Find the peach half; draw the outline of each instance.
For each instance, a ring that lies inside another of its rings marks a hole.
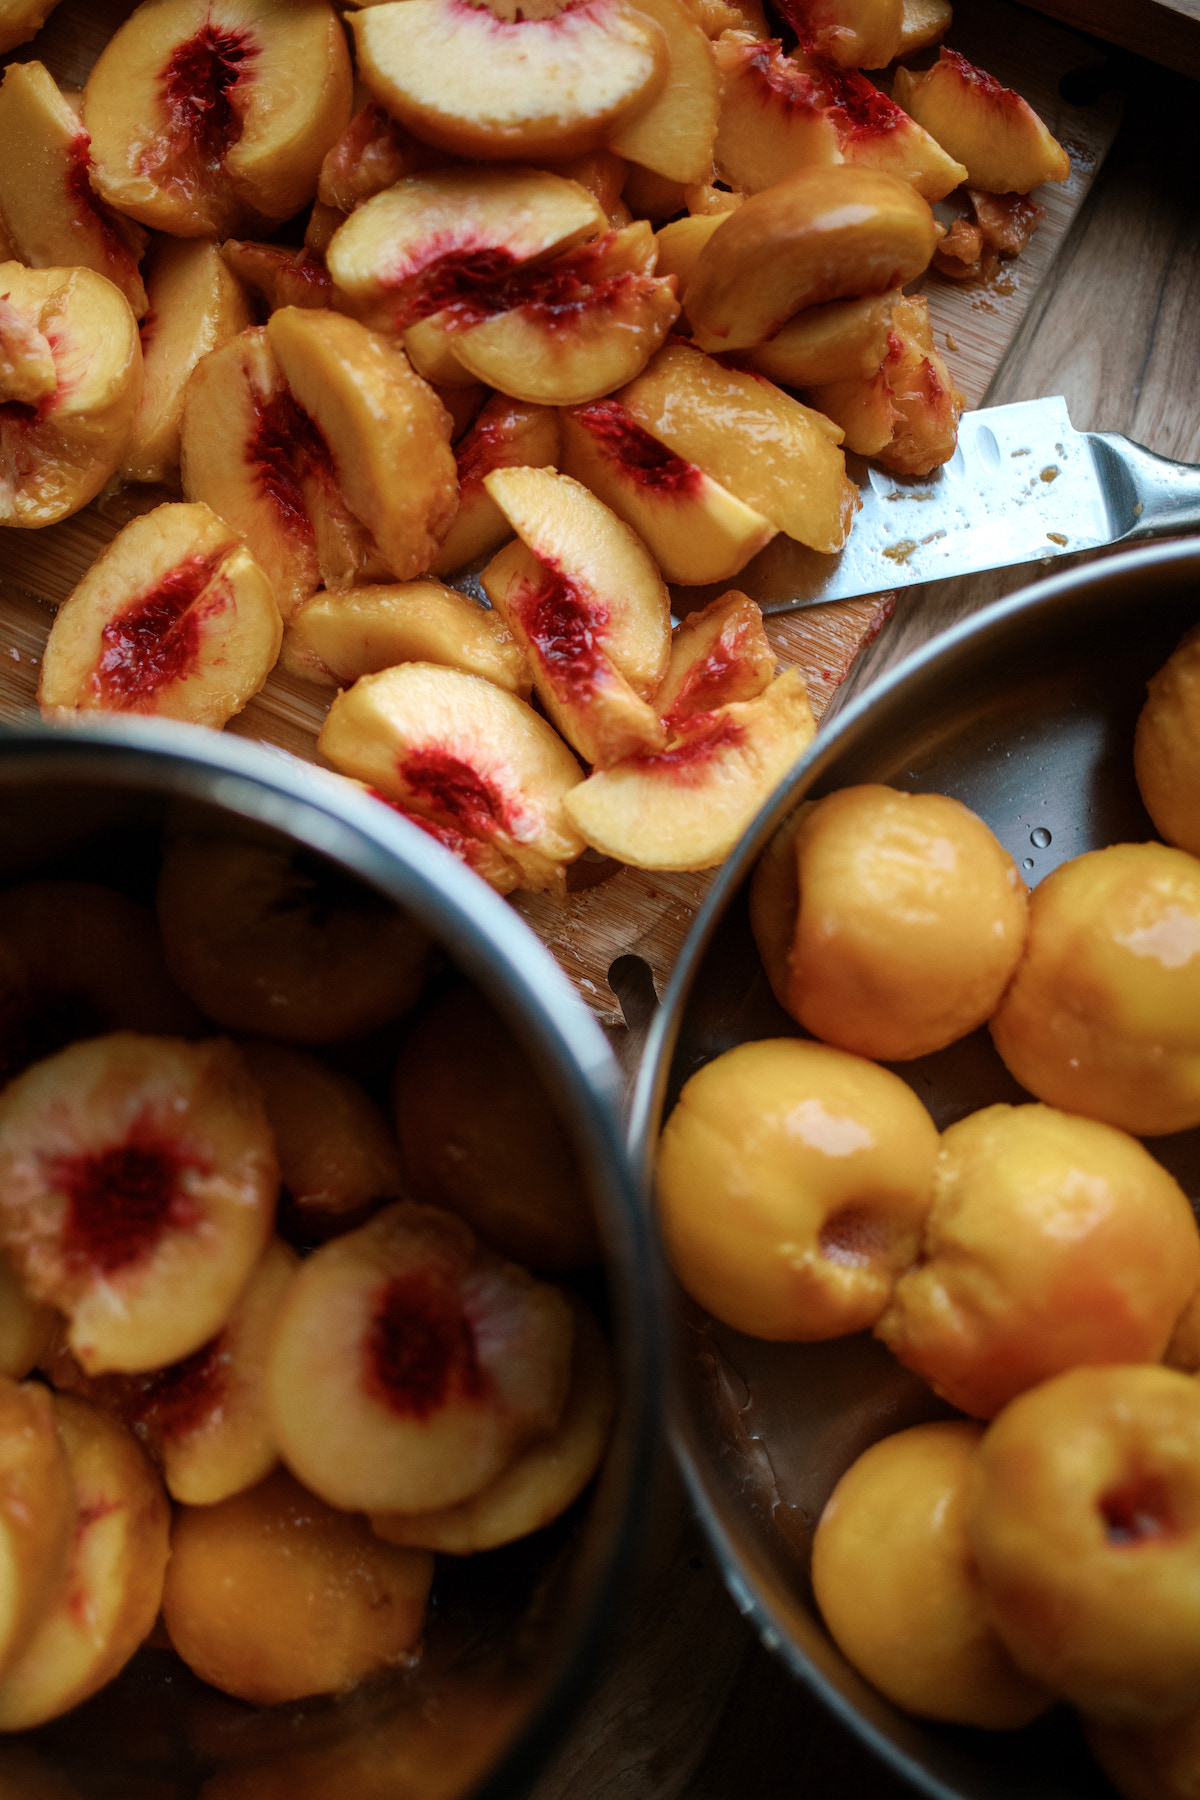
[[[1141,798],[1158,832],[1167,842],[1194,855],[1200,853],[1200,811],[1197,807],[1200,783],[1200,631],[1194,629],[1185,635],[1170,657],[1148,682],[1147,698],[1138,719],[1134,744],[1134,768]]]
[[[20,355],[3,359],[20,364],[28,383],[31,351],[44,383],[52,374],[54,384],[33,401],[0,394],[0,524],[39,528],[72,515],[94,498],[119,467],[128,444],[143,385],[143,366],[136,322],[128,301],[107,278],[85,268],[28,269],[18,263],[0,264],[0,290],[19,320],[12,323],[19,336]],[[0,313],[0,340],[9,312]]]
[[[785,672],[755,699],[730,703],[687,719],[669,737],[665,749],[599,770],[565,797],[568,817],[590,847],[638,868],[693,871],[722,863],[765,801],[811,742],[815,728],[803,679],[795,669]]]
[[[608,138],[609,148],[621,156],[668,179],[689,184],[710,179],[720,96],[720,78],[709,39],[684,0],[636,0],[638,10],[661,26],[668,46],[669,64],[665,82],[653,100],[631,118],[621,123]]]
[[[206,505],[169,503],[132,520],[110,544],[56,614],[44,652],[37,696],[45,719],[61,720],[94,711],[140,712],[220,728],[261,689],[280,652],[282,625],[270,581],[239,539]]]
[[[728,367],[681,340],[672,340],[652,360],[644,372],[614,397],[635,423],[686,462],[694,464],[781,531],[816,550],[832,554],[844,547],[859,500],[856,486],[846,476],[840,429],[757,374]]]
[[[362,1227],[319,1248],[306,1260],[289,1293],[271,1345],[266,1373],[270,1411],[283,1459],[295,1475],[332,1505],[373,1512],[424,1511],[455,1504],[485,1487],[529,1444],[555,1428],[569,1388],[574,1318],[562,1294],[484,1247],[464,1221],[438,1208],[402,1201]]]
[[[0,83],[0,217],[14,257],[34,268],[87,267],[108,278],[119,288],[139,318],[147,311],[147,294],[137,267],[147,239],[141,228],[112,211],[92,188],[89,136],[43,64],[35,61],[10,65]]]
[[[197,1044],[124,1032],[75,1044],[28,1069],[0,1097],[1,1234],[6,1250],[30,1292],[68,1315],[66,1340],[87,1373],[154,1368],[191,1354],[220,1330],[269,1237],[278,1183],[278,1162],[262,1105],[232,1044],[217,1039]]]
[[[966,166],[971,185],[991,193],[1028,192],[1045,180],[1066,181],[1070,174],[1070,158],[1025,100],[955,51],[942,48],[937,62],[921,76],[899,68],[893,87],[894,98],[956,160]]]
[[[803,308],[842,298],[881,293],[914,279],[927,267],[941,233],[928,204],[909,183],[884,172],[856,165],[801,169],[765,192],[753,196],[727,218],[702,249],[688,287],[688,316],[699,348],[726,351],[762,344]]]
[[[423,141],[460,156],[525,161],[568,156],[604,147],[619,125],[652,100],[667,78],[670,56],[667,38],[657,21],[626,0],[568,0],[566,5],[474,5],[468,0],[395,0],[351,15],[360,78],[375,100]]]
[[[83,102],[84,122],[91,135],[95,185],[105,201],[143,223],[180,237],[213,236],[285,221],[313,198],[323,158],[350,119],[352,76],[344,31],[334,9],[320,0],[146,0],[110,39],[89,76]]]
[[[454,449],[458,476],[459,510],[430,568],[433,574],[451,574],[481,556],[493,552],[510,537],[512,527],[484,488],[484,478],[492,469],[513,466],[548,467],[559,463],[561,415],[557,409],[511,400],[503,394],[492,394]]]
[[[483,588],[528,655],[536,692],[552,720],[587,761],[604,764],[643,748],[659,748],[665,739],[649,701],[664,675],[670,644],[669,597],[651,556],[636,535],[584,486],[552,469],[511,468],[492,471],[484,485],[520,539],[498,554],[482,573]]]
[[[695,464],[682,459],[638,425],[615,397],[561,412],[562,470],[583,484],[642,538],[667,582],[695,585],[721,581],[736,575],[776,533],[770,521],[735,497]]]
[[[403,662],[435,663],[480,676],[527,700],[531,683],[526,657],[499,615],[467,596],[431,578],[392,586],[365,585],[337,593],[319,592],[294,615],[285,639],[283,662],[288,671],[326,686],[349,687],[362,675],[389,669]]]
[[[586,846],[563,809],[565,794],[583,778],[578,763],[554,730],[522,700],[480,677],[425,663],[408,663],[361,679],[334,700],[319,740],[319,749],[337,769],[363,782],[440,829],[459,834],[498,853],[522,887],[562,891],[565,865],[576,860]]]

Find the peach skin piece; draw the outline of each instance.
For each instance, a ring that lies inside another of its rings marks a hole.
[[[532,680],[526,658],[501,617],[472,598],[428,577],[402,584],[358,586],[335,594],[322,590],[303,606],[288,625],[282,663],[289,672],[328,687],[350,687],[359,677],[411,661],[439,664],[487,679],[527,700]]]
[[[720,79],[709,39],[682,0],[635,0],[639,10],[662,27],[669,49],[669,70],[663,86],[648,106],[617,127],[608,140],[610,150],[669,179],[689,184],[710,178],[720,98]]]
[[[956,52],[943,48],[931,69],[918,76],[903,68],[897,71],[893,89],[894,97],[952,157],[966,166],[970,184],[992,193],[1027,193],[1044,181],[1066,181],[1070,174],[1070,158],[1025,100]]]
[[[627,0],[530,7],[533,17],[517,6],[473,6],[466,0],[395,0],[349,15],[358,55],[358,75],[372,97],[422,141],[458,156],[524,162],[575,155],[604,147],[616,128],[654,98],[667,79],[671,55],[662,26]]]
[[[760,345],[803,308],[842,298],[884,292],[916,278],[928,265],[941,232],[928,205],[905,180],[860,165],[802,169],[763,193],[752,196],[727,218],[702,249],[688,287],[688,315],[698,348],[725,351]]]

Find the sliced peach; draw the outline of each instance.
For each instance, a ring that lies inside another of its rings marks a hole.
[[[439,400],[450,415],[452,423],[452,444],[458,446],[464,434],[470,430],[489,397],[489,390],[481,383],[474,383],[469,386],[448,386],[431,383]],[[456,447],[456,463],[458,459],[458,451]]]
[[[883,292],[912,280],[926,268],[941,232],[928,205],[907,181],[860,165],[801,169],[766,192],[752,197],[726,219],[701,251],[688,290],[688,314],[696,343],[704,349],[732,350],[761,344],[804,307],[846,297]]]
[[[457,445],[455,452],[459,485],[459,511],[431,567],[434,574],[450,574],[476,558],[497,549],[509,536],[512,528],[484,487],[484,478],[492,469],[509,466],[552,466],[558,462],[560,437],[558,410],[516,401],[498,393],[486,402],[470,430]]]
[[[692,8],[698,21],[711,39],[717,40],[729,31],[743,31],[757,39],[765,39],[771,35],[761,0],[691,0]]]
[[[594,848],[632,866],[660,870],[701,870],[722,862],[765,801],[812,740],[815,729],[803,680],[797,670],[788,670],[757,699],[728,705],[690,719],[662,752],[597,772],[566,797],[567,813],[586,841]]]
[[[452,316],[449,312],[439,312],[408,327],[401,335],[402,347],[416,373],[436,388],[459,386],[475,388],[480,385],[472,374],[465,369],[454,354],[453,341],[448,329]]]
[[[428,664],[411,663],[362,678],[334,701],[319,740],[320,751],[338,768],[433,822],[494,848],[518,875],[518,886],[562,891],[564,866],[581,855],[584,844],[564,813],[564,794],[583,778],[577,762],[552,728],[520,699],[482,678]]]
[[[727,367],[679,340],[661,349],[643,374],[615,397],[635,422],[686,461],[695,463],[747,506],[762,514],[778,529],[820,551],[833,552],[843,548],[858,501],[857,489],[846,476],[840,431],[825,418],[791,398],[760,375]]]
[[[360,77],[374,98],[423,141],[459,155],[525,161],[568,156],[603,147],[621,123],[653,98],[668,75],[669,49],[661,26],[626,0],[570,0],[562,7],[476,6],[465,0],[403,0],[403,4],[377,5],[351,16]]]
[[[611,149],[602,149],[568,158],[548,160],[537,165],[552,173],[576,182],[587,190],[598,203],[610,224],[615,223],[614,214],[621,203],[622,192],[629,173],[629,164]]]
[[[57,4],[59,0],[3,0],[0,10],[0,55],[35,36]]]
[[[353,785],[371,796],[429,836],[502,895],[507,895],[522,885],[522,871],[490,843],[470,835],[444,817],[437,820],[415,810],[404,801],[390,797],[364,783],[354,781]]]
[[[0,1256],[0,1372],[18,1380],[23,1379],[52,1351],[60,1335],[61,1319],[54,1310],[33,1300],[28,1294],[7,1257]]]
[[[745,197],[741,190],[737,191],[713,181],[691,185],[685,191],[685,200],[689,216],[706,217],[725,214],[734,210],[741,205]]]
[[[3,1572],[0,1603],[0,1692],[8,1672],[21,1657],[54,1603],[67,1575],[76,1523],[76,1497],[70,1464],[57,1432],[52,1401],[47,1389],[35,1383],[20,1384],[6,1375],[0,1377],[0,1568]]]
[[[336,12],[321,0],[215,0],[146,0],[110,39],[90,74],[84,94],[84,123],[91,134],[95,187],[110,204],[148,225],[185,237],[215,235],[282,222],[314,198],[321,162],[350,119],[352,78],[344,32]]]
[[[317,192],[319,203],[347,215],[378,193],[439,160],[437,153],[415,139],[381,107],[370,103],[359,110],[325,156],[320,169]]]
[[[335,232],[344,221],[346,215],[339,209],[317,200],[313,202],[304,234],[304,246],[323,258]]]
[[[139,1374],[85,1375],[70,1351],[60,1351],[45,1370],[55,1387],[75,1394],[123,1422],[161,1471],[168,1491],[175,1500],[191,1505],[212,1505],[262,1480],[278,1458],[267,1420],[262,1382],[268,1349],[280,1307],[299,1263],[295,1253],[278,1239],[272,1239],[219,1334],[182,1361]]]
[[[14,401],[31,407],[56,392],[58,383],[50,341],[38,328],[36,324],[6,298],[0,298],[0,402]]]
[[[898,417],[888,377],[880,367],[871,375],[818,384],[807,391],[807,397],[814,407],[831,420],[842,430],[845,448],[861,456],[879,456],[892,441]]]
[[[0,1679],[0,1731],[25,1730],[60,1715],[99,1690],[119,1672],[150,1631],[159,1608],[169,1550],[170,1509],[159,1478],[126,1428],[72,1395],[53,1398],[54,1415],[70,1467],[77,1499],[75,1535],[62,1588],[15,1664]]]
[[[644,219],[656,222],[671,218],[685,209],[687,184],[673,181],[630,163],[621,198],[634,219]]]
[[[947,153],[916,121],[857,69],[846,69],[796,50],[793,62],[812,76],[822,106],[835,127],[843,162],[883,170],[909,182],[930,203],[943,198],[967,179],[967,169]]]
[[[604,210],[578,182],[535,168],[441,168],[409,176],[362,204],[335,234],[327,258],[338,293],[338,306],[377,329],[396,332],[503,279],[524,264],[576,248],[607,228]]]
[[[664,743],[661,725],[647,701],[660,683],[669,653],[669,601],[664,584],[648,552],[637,536],[583,485],[552,470],[512,469],[492,471],[484,484],[521,539],[493,559],[481,577],[485,591],[529,656],[536,691],[552,720],[587,761],[604,764]]]
[[[428,1553],[391,1547],[374,1538],[365,1520],[325,1505],[281,1470],[256,1487],[214,1506],[182,1508],[176,1515],[163,1600],[164,1620],[174,1649],[199,1677],[239,1699],[266,1706],[346,1690],[372,1672],[405,1662],[421,1636],[434,1562]]]
[[[1045,180],[1064,181],[1070,177],[1070,158],[1025,100],[955,51],[942,48],[937,62],[921,76],[899,68],[893,87],[894,97],[952,157],[966,166],[971,185],[991,193],[1028,192]]]
[[[939,42],[952,25],[952,7],[949,0],[903,0],[903,13],[900,42],[896,55],[903,57],[917,50]]]
[[[801,48],[848,69],[885,68],[900,52],[905,32],[905,0],[785,0],[780,9],[798,36]]]
[[[698,214],[675,220],[663,226],[655,235],[657,254],[656,272],[663,277],[674,276],[676,285],[676,293],[681,302],[685,301],[686,289],[701,249],[723,218],[723,213]]]
[[[360,677],[412,661],[440,664],[482,677],[527,699],[532,685],[525,656],[500,617],[471,598],[430,578],[394,586],[362,586],[339,594],[319,593],[294,616],[285,641],[284,665],[290,672],[328,686],[348,687]]]
[[[577,1163],[560,1118],[528,1056],[505,1022],[477,990],[461,983],[442,995],[420,1019],[405,1043],[397,1065],[393,1091],[394,1119],[414,1197],[461,1215],[493,1250],[540,1270],[565,1271],[595,1264],[600,1254],[596,1226]]]
[[[372,1531],[385,1542],[456,1555],[472,1555],[513,1541],[549,1524],[571,1505],[594,1475],[605,1450],[615,1410],[616,1392],[611,1353],[590,1311],[574,1294],[567,1294],[575,1322],[571,1383],[560,1420],[550,1434],[532,1445],[479,1493],[445,1509],[430,1512],[376,1513],[371,1516]]]
[[[233,835],[197,830],[174,837],[165,850],[157,891],[158,915],[167,962],[180,987],[215,1021],[232,1029],[298,1043],[334,1042],[375,1030],[406,1012],[420,996],[430,951],[426,936],[406,915],[323,859],[263,829]]]
[[[287,1297],[271,1347],[266,1373],[271,1415],[284,1460],[293,1473],[332,1505],[367,1511],[416,1511],[455,1504],[492,1482],[526,1445],[556,1427],[569,1385],[574,1320],[563,1295],[485,1248],[463,1220],[440,1209],[402,1201],[362,1227],[319,1248],[306,1260]]]
[[[28,269],[17,263],[0,264],[0,288],[11,307],[49,343],[57,387],[33,404],[10,399],[0,413],[0,524],[38,528],[72,515],[93,499],[116,471],[126,451],[142,388],[143,370],[136,322],[128,301],[107,278],[85,268]]]
[[[147,310],[147,295],[137,268],[146,234],[111,211],[91,188],[89,136],[43,64],[35,61],[10,65],[0,86],[0,211],[13,255],[32,267],[87,267],[111,280],[120,289],[139,318]]]
[[[358,322],[333,313],[286,307],[272,314],[264,329],[290,391],[329,447],[341,493],[354,516],[368,529],[392,575],[403,581],[425,570],[452,521],[457,504],[456,469],[449,443],[450,418],[425,383],[413,373],[404,356]]]
[[[404,1186],[398,1145],[380,1109],[357,1082],[312,1055],[287,1046],[260,1042],[243,1045],[245,1061],[262,1092],[280,1160],[281,1178],[281,1229],[301,1244],[311,1243],[363,1222],[368,1213],[402,1196]]]
[[[655,702],[668,730],[679,731],[689,719],[732,702],[754,700],[770,686],[776,675],[775,658],[764,629],[761,611],[755,602],[735,589],[685,617],[673,634],[670,666]]]
[[[884,368],[897,418],[891,442],[878,455],[884,465],[902,475],[925,476],[949,460],[956,448],[958,423],[966,403],[963,395],[957,390],[943,358],[934,345],[927,303],[922,297],[905,297],[894,308],[892,332]]]
[[[715,151],[717,170],[735,189],[751,195],[770,187],[803,167],[835,165],[841,161],[839,134],[824,105],[817,83],[785,54],[779,38],[761,42],[747,32],[730,31],[715,46],[716,61],[724,83]]]
[[[37,695],[45,719],[60,720],[91,711],[140,712],[220,728],[261,689],[280,652],[282,625],[270,581],[237,536],[208,507],[198,504],[167,504],[133,519],[107,547],[56,614],[44,653]]]
[[[263,1107],[233,1046],[219,1039],[199,1044],[120,1032],[71,1046],[27,1070],[0,1097],[1,1233],[8,1253],[32,1296],[56,1306],[68,1317],[67,1342],[88,1373],[153,1368],[188,1355],[220,1330],[270,1234],[279,1169]]]
[[[895,289],[881,295],[837,301],[805,309],[793,317],[774,336],[749,352],[751,366],[772,380],[790,387],[810,387],[839,380],[866,379],[878,372],[888,352],[893,311],[902,290]]]
[[[665,580],[693,586],[732,578],[776,533],[770,521],[736,498],[695,464],[682,459],[640,427],[614,397],[562,412],[563,471],[585,485],[636,532],[653,555]]]
[[[200,359],[253,324],[253,312],[243,287],[215,245],[207,240],[161,239],[154,253],[147,284],[150,311],[140,330],[145,379],[131,439],[119,472],[125,481],[163,482],[175,477],[180,457],[180,437],[186,384]]]
[[[661,26],[670,52],[666,81],[650,104],[622,123],[608,138],[610,148],[624,157],[669,179],[689,183],[706,180],[711,172],[720,96],[720,80],[709,40],[701,26],[691,17],[684,0],[635,0],[639,10]]]
[[[306,247],[296,250],[277,245],[230,238],[221,245],[220,254],[228,267],[245,287],[264,302],[269,312],[288,305],[312,308],[327,308],[331,302],[332,282],[323,260]]]

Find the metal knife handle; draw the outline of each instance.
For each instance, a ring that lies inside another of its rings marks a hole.
[[[1105,493],[1113,530],[1113,541],[1131,541],[1200,529],[1200,466],[1173,461],[1156,454],[1119,433],[1086,433]]]

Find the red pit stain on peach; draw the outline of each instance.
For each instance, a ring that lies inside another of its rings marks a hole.
[[[706,657],[691,670],[667,719],[668,724],[677,724],[696,715],[713,711],[719,706],[739,697],[737,678],[744,659],[741,651],[747,631],[743,628],[732,634],[723,634],[716,642]]]
[[[206,619],[229,605],[228,591],[218,587],[203,609],[194,604],[214,580],[217,558],[196,555],[184,561],[162,578],[154,589],[106,623],[101,632],[101,653],[92,681],[94,691],[110,706],[126,710],[153,696],[164,685],[184,678],[194,667],[199,651],[201,627]]]
[[[465,330],[492,317],[526,306],[536,309],[544,326],[565,328],[583,311],[616,306],[654,283],[628,270],[608,277],[602,273],[603,262],[617,234],[609,232],[579,253],[547,264],[514,266],[509,273],[474,286],[459,278],[457,292],[441,292],[435,280],[422,283],[420,295],[398,311],[398,322],[402,327],[434,312],[444,312],[449,330]]]
[[[58,1159],[48,1171],[49,1181],[66,1195],[67,1207],[62,1232],[62,1251],[68,1267],[104,1276],[118,1272],[149,1255],[169,1230],[189,1230],[200,1218],[199,1208],[181,1186],[182,1175],[201,1166],[179,1143],[156,1136],[149,1123],[136,1127],[124,1143],[99,1152]]]
[[[858,71],[842,69],[831,63],[821,60],[819,72],[819,83],[824,103],[840,133],[848,138],[861,139],[882,136],[904,125],[908,118],[901,108]]]
[[[460,490],[476,489],[482,486],[483,476],[499,465],[506,448],[498,422],[483,422],[474,424],[455,451],[458,478]]]
[[[403,289],[397,300],[396,323],[400,329],[443,309],[476,302],[481,294],[508,276],[517,265],[513,253],[503,246],[485,246],[472,249],[455,249],[438,252],[436,237],[428,250],[426,264],[414,274],[407,270],[398,270],[392,280]]]
[[[219,1336],[175,1364],[135,1379],[136,1390],[125,1409],[126,1420],[140,1437],[185,1435],[194,1432],[210,1417],[225,1392],[223,1338]]]
[[[575,416],[598,442],[609,457],[627,471],[638,484],[659,493],[693,495],[699,491],[703,477],[699,468],[676,455],[636,423],[617,401],[608,399],[580,407]]]
[[[70,147],[71,161],[65,183],[72,209],[76,216],[92,216],[103,234],[105,255],[125,273],[132,272],[136,265],[126,245],[122,242],[115,225],[115,215],[96,193],[91,184],[90,134],[81,130],[73,139]]]
[[[705,766],[721,754],[738,746],[746,735],[744,727],[722,714],[701,714],[690,722],[687,731],[679,740],[662,751],[636,760],[630,764],[651,773],[660,771],[684,782],[693,781],[698,783],[704,779]]]
[[[425,1421],[450,1400],[481,1401],[489,1391],[489,1382],[479,1363],[474,1332],[453,1289],[426,1271],[414,1271],[390,1280],[377,1303],[364,1346],[364,1379],[368,1392],[396,1415]]]
[[[186,145],[211,171],[219,168],[226,154],[240,139],[244,125],[235,90],[247,77],[259,52],[247,32],[220,29],[210,19],[193,37],[175,49],[161,77],[163,99],[170,121],[170,134],[179,147]]]
[[[489,837],[508,827],[508,808],[489,782],[468,764],[450,753],[433,748],[408,751],[399,765],[399,773],[411,791],[413,798],[461,825],[463,829],[477,837]]]
[[[309,415],[299,406],[288,389],[284,389],[257,403],[257,417],[246,447],[248,458],[257,469],[263,488],[290,529],[311,538],[313,529],[303,495],[304,474],[318,471],[333,479],[333,460],[325,439]]]
[[[1118,1547],[1133,1547],[1172,1536],[1175,1529],[1167,1486],[1161,1477],[1145,1476],[1119,1488],[1111,1489],[1101,1496],[1098,1504],[1109,1544]]]
[[[839,1266],[854,1268],[866,1267],[884,1255],[889,1245],[889,1233],[883,1221],[861,1208],[849,1207],[831,1215],[824,1223],[819,1234],[820,1250],[827,1260]]]
[[[797,112],[813,113],[819,110],[821,102],[816,85],[810,75],[783,59],[781,40],[775,39],[760,44],[748,57],[745,66],[746,75],[761,89],[765,89],[786,114]]]
[[[530,645],[560,692],[578,702],[586,702],[596,688],[598,667],[602,660],[601,642],[609,617],[608,609],[590,597],[568,578],[547,566],[543,583],[537,588],[526,587],[509,602],[530,641]]]

